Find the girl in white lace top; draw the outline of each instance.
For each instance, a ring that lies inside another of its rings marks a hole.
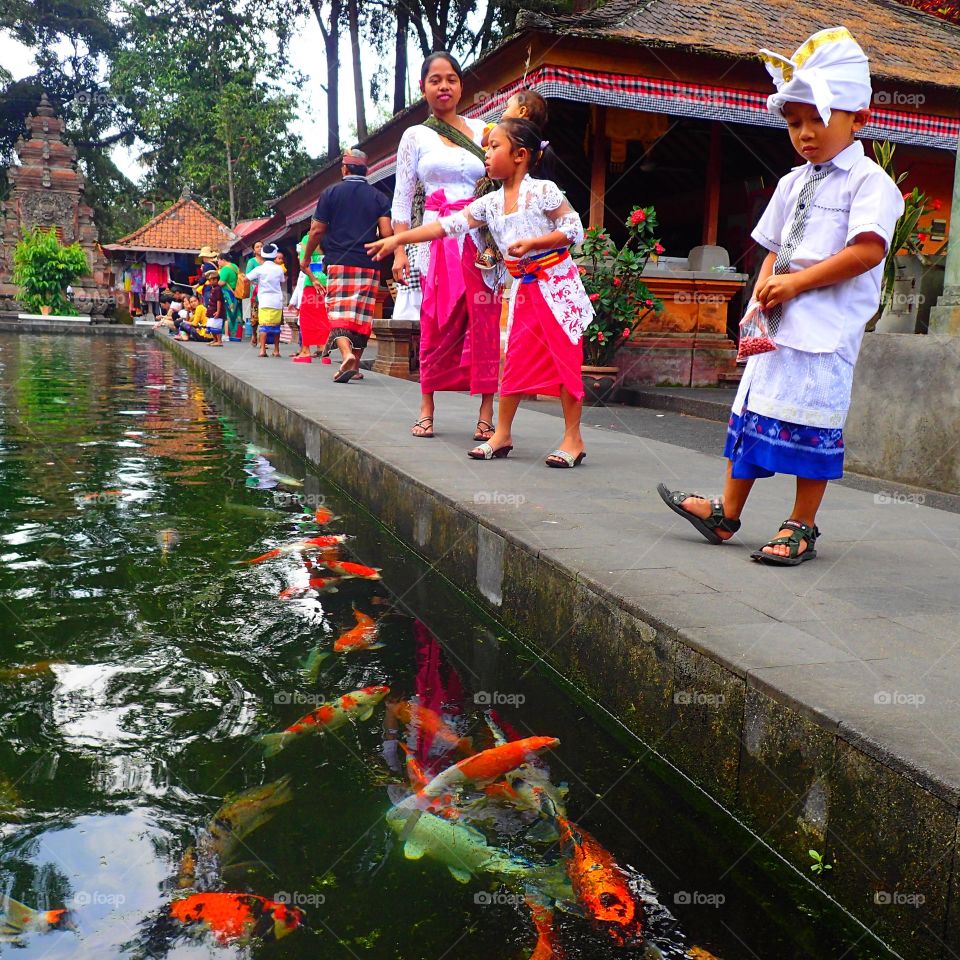
[[[433,223],[376,242],[367,247],[374,259],[381,259],[402,243],[421,242],[442,236],[457,236],[486,223],[514,279],[509,302],[509,338],[500,393],[499,424],[491,438],[468,453],[474,460],[506,457],[512,449],[511,427],[523,393],[559,396],[564,409],[565,431],[559,447],[545,459],[547,466],[565,468],[576,466],[585,458],[580,426],[583,393],[581,337],[594,312],[568,248],[583,240],[582,223],[553,181],[534,179],[529,172],[539,164],[543,150],[538,129],[527,120],[505,119],[490,133],[486,165],[489,176],[502,182],[500,189]]]

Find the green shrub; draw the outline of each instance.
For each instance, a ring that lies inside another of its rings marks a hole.
[[[45,229],[38,227],[31,231],[25,231],[24,238],[15,246],[13,282],[21,288],[20,300],[30,311],[39,313],[42,306],[49,306],[54,314],[76,315],[77,311],[67,299],[65,293],[66,287],[81,277],[91,272],[86,254],[77,242],[66,247],[61,244],[54,228]]]

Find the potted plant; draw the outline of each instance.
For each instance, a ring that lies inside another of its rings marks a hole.
[[[903,194],[904,211],[896,225],[884,264],[881,287],[881,301],[878,311],[866,327],[867,331],[877,329],[883,332],[915,332],[916,316],[915,311],[895,309],[902,304],[909,304],[916,278],[908,275],[908,266],[900,254],[904,251],[928,265],[921,247],[929,237],[917,229],[920,218],[940,207],[940,200],[931,201],[926,193],[916,187]],[[897,173],[893,165],[895,145],[886,141],[873,144],[876,161],[899,187],[907,173]]]
[[[601,226],[588,229],[581,247],[580,270],[585,288],[593,304],[595,316],[583,335],[584,362],[582,369],[587,402],[602,403],[609,398],[617,382],[619,370],[614,361],[619,350],[628,342],[634,331],[648,315],[663,310],[663,302],[652,296],[641,276],[650,257],[662,253],[664,249],[656,238],[657,219],[654,207],[633,207],[626,221],[627,239],[619,249]]]
[[[31,231],[25,231],[23,239],[16,245],[13,256],[14,266],[12,281],[22,289],[19,298],[28,310],[45,314],[76,315],[77,311],[66,295],[66,288],[79,278],[89,273],[90,269],[86,254],[77,242],[66,247],[61,244],[54,228],[45,229],[38,227]]]

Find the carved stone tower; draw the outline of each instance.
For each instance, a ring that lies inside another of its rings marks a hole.
[[[55,228],[63,244],[79,242],[87,255],[92,273],[73,284],[75,306],[83,313],[102,315],[112,312],[114,301],[108,282],[108,265],[97,243],[98,236],[91,208],[84,203],[84,179],[76,167],[76,149],[62,140],[64,121],[58,118],[44,93],[35,114],[27,117],[28,139],[19,138],[15,148],[20,163],[12,165],[7,172],[10,188],[9,197],[0,208],[0,312],[17,309],[15,302],[18,290],[11,282],[14,249],[25,231],[39,226]]]

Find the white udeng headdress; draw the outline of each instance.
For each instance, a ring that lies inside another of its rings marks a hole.
[[[777,87],[777,92],[768,97],[767,106],[771,112],[782,114],[782,107],[787,102],[799,102],[815,105],[825,124],[829,123],[832,109],[855,111],[869,108],[872,96],[868,59],[846,27],[833,27],[815,33],[800,46],[789,59],[766,49],[760,49],[759,54]]]

